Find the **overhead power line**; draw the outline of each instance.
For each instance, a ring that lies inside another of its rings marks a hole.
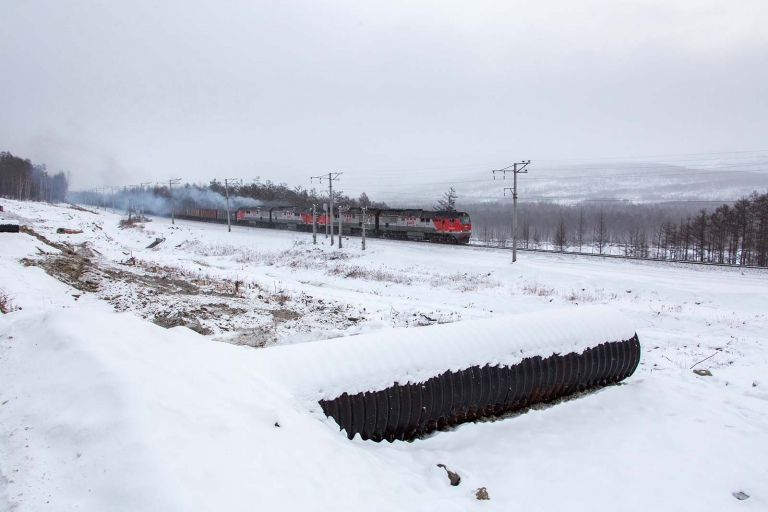
[[[537,168],[537,172],[549,172],[553,174],[534,178],[538,180],[587,178],[644,177],[652,175],[665,176],[692,176],[718,173],[737,174],[760,174],[768,172],[768,159],[767,161],[727,164],[717,164],[687,168],[680,166],[672,166],[666,169],[661,169],[657,166],[650,165],[624,166],[619,168],[609,167],[580,167]],[[478,183],[487,181],[480,175],[485,171],[465,169],[457,172],[412,172],[408,173],[411,178],[418,178],[435,183]],[[379,186],[402,186],[403,172],[396,174],[384,175],[375,171],[369,172],[374,175]],[[606,171],[609,170],[616,171],[611,173],[569,175],[568,171],[579,172]],[[472,179],[457,179],[469,173],[479,177]],[[648,171],[629,173],[625,171],[635,171],[641,169],[649,169]]]
[[[766,153],[768,150],[763,149],[761,150],[752,150],[734,151],[716,152],[690,153],[666,155],[640,156],[628,156],[604,157],[581,159],[577,158],[561,159],[537,159],[537,161],[547,162],[554,161],[569,161],[592,160],[607,160],[630,159],[659,158],[670,158],[681,157],[698,156],[719,155],[736,154],[759,153]]]
[[[634,174],[600,174],[569,176],[541,176],[528,178],[529,180],[542,181],[585,180],[590,180],[613,179],[619,180],[627,178],[644,178],[653,177],[660,178],[686,176],[684,177],[704,176],[716,174],[724,174],[720,171],[702,171],[700,172],[666,172]],[[485,183],[488,181],[481,178],[465,180],[454,180],[446,177],[446,179],[440,180],[425,180],[423,185],[437,185],[448,184],[452,185],[463,184],[476,184]],[[369,188],[365,190],[348,189],[351,191],[366,192],[392,192],[397,191],[404,186],[401,177],[401,182],[389,184],[379,182],[375,188]],[[732,171],[732,173],[763,172],[768,172],[768,168],[759,170],[745,171]],[[401,192],[404,194],[409,194],[409,192]]]
[[[677,163],[691,162],[692,164],[708,160],[721,160],[726,158],[747,158],[743,155],[758,153],[762,158],[768,158],[768,150],[753,150],[699,153],[686,153],[667,155],[598,157],[588,158],[570,158],[556,159],[536,158],[537,162],[601,162],[609,160],[638,160],[658,158],[705,157],[710,158],[690,158],[674,162]],[[462,173],[471,168],[482,169],[494,165],[487,163],[477,163],[455,164],[443,166],[427,166],[396,168],[366,169],[365,172],[374,172],[383,177],[389,175],[400,177],[402,172],[429,171],[443,171],[453,169]],[[549,168],[537,168],[537,170],[549,170]],[[727,157],[721,155],[734,155]],[[559,165],[556,169],[562,169]]]

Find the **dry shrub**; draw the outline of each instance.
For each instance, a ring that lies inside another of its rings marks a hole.
[[[482,289],[498,287],[502,283],[491,277],[491,273],[458,272],[446,275],[435,275],[430,280],[431,287],[449,287],[461,292],[465,292],[476,291]]]
[[[287,293],[283,291],[280,291],[279,293],[272,295],[272,299],[280,305],[283,306],[289,301],[291,300],[291,296]]]
[[[555,290],[541,286],[536,283],[532,284],[527,284],[522,287],[522,292],[526,294],[535,295],[545,297],[552,295]]]
[[[141,221],[139,218],[135,217],[130,219],[121,219],[119,222],[119,226],[121,229],[130,228],[144,229],[144,225],[140,223]]]
[[[586,289],[572,290],[563,295],[566,300],[573,302],[583,303],[606,302],[617,299],[619,295],[615,292],[608,292],[603,289],[599,289],[588,291]]]
[[[346,278],[364,279],[373,281],[386,282],[409,285],[413,282],[412,278],[406,275],[384,269],[385,268],[373,269],[368,269],[362,266],[354,265],[338,264],[328,268],[327,273],[333,275],[342,276]]]
[[[12,296],[3,288],[0,288],[0,313],[5,314],[18,310],[19,308],[14,304]]]

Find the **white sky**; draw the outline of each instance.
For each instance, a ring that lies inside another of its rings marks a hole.
[[[497,168],[519,160],[584,159],[767,149],[768,3],[764,0],[718,0],[678,1],[635,0],[434,2],[304,1],[269,2],[151,1],[111,2],[47,0],[0,1],[0,149],[73,173],[73,188],[158,181],[179,177],[190,183],[228,177],[254,178],[310,187],[310,175],[344,171],[339,187],[346,191],[370,191],[406,186],[422,172],[432,180],[437,169],[448,169],[458,180],[463,169]]]

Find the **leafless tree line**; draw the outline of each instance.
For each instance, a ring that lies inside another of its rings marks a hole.
[[[634,204],[621,202],[562,205],[550,203],[527,203],[520,205],[519,247],[602,254],[615,254],[629,257],[648,258],[740,265],[768,266],[768,193],[754,193],[731,204],[722,204],[713,209],[701,208],[701,203],[680,203]],[[474,237],[484,243],[507,247],[511,242],[511,211],[509,205],[484,203],[466,207],[472,216]]]
[[[231,208],[235,210],[240,207],[269,206],[297,206],[303,208],[321,207],[325,203],[329,202],[328,192],[314,189],[306,189],[300,186],[291,188],[285,183],[275,183],[269,180],[262,182],[257,178],[250,183],[229,184],[227,191],[222,181],[214,180],[209,183],[175,185],[171,191],[169,185],[161,184],[146,186],[109,187],[72,192],[69,195],[69,200],[102,208],[112,207],[119,210],[126,209],[144,213],[152,213],[162,215],[170,215],[172,193],[175,207],[224,209],[226,204],[225,194],[229,195]],[[334,190],[334,204],[348,207],[387,208],[385,203],[372,201],[365,192],[356,198],[351,198],[339,190]]]
[[[671,259],[730,264],[737,265],[768,266],[768,193],[760,194],[755,192],[749,196],[740,199],[732,205],[724,204],[716,208],[711,212],[703,209],[697,215],[684,219],[677,223],[669,222],[662,224],[655,234],[656,239],[652,242],[659,257]]]
[[[30,160],[17,157],[8,152],[2,151],[0,155],[0,196],[21,200],[29,200],[55,202],[65,201],[68,188],[68,179],[64,172],[59,172],[53,175],[49,174],[45,164],[33,164]]]
[[[321,205],[329,200],[328,192],[314,189],[307,189],[300,186],[290,187],[285,183],[275,183],[270,180],[262,181],[257,177],[251,183],[242,185],[233,189],[230,193],[249,198],[268,204],[274,205],[278,204],[296,206],[304,208],[310,208],[314,205]],[[364,191],[358,198],[349,197],[340,190],[334,190],[334,204],[347,206],[377,208],[386,208],[386,204],[372,201]],[[213,180],[207,187],[223,196],[225,192],[223,183]],[[162,190],[157,190],[155,194],[163,194]]]

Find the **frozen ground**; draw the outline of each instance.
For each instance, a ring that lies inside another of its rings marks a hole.
[[[367,251],[360,251],[360,239],[344,239],[344,249],[330,248],[322,234],[316,247],[308,234],[209,225],[160,219],[121,230],[117,214],[3,200],[5,215],[32,229],[26,234],[0,234],[0,294],[15,311],[0,316],[0,510],[170,511],[213,510],[585,510],[768,510],[768,272],[524,253],[513,266],[508,251],[369,239]],[[259,355],[270,346],[303,343],[370,332],[393,333],[403,328],[603,303],[623,311],[635,324],[644,351],[641,366],[625,384],[500,421],[470,424],[411,443],[378,444],[346,439],[336,426],[274,381]],[[461,484],[453,488],[439,462],[461,475]],[[487,487],[490,501],[475,500],[477,488]],[[692,369],[708,369],[713,376],[698,376]],[[153,249],[145,248],[158,237],[166,239]]]

